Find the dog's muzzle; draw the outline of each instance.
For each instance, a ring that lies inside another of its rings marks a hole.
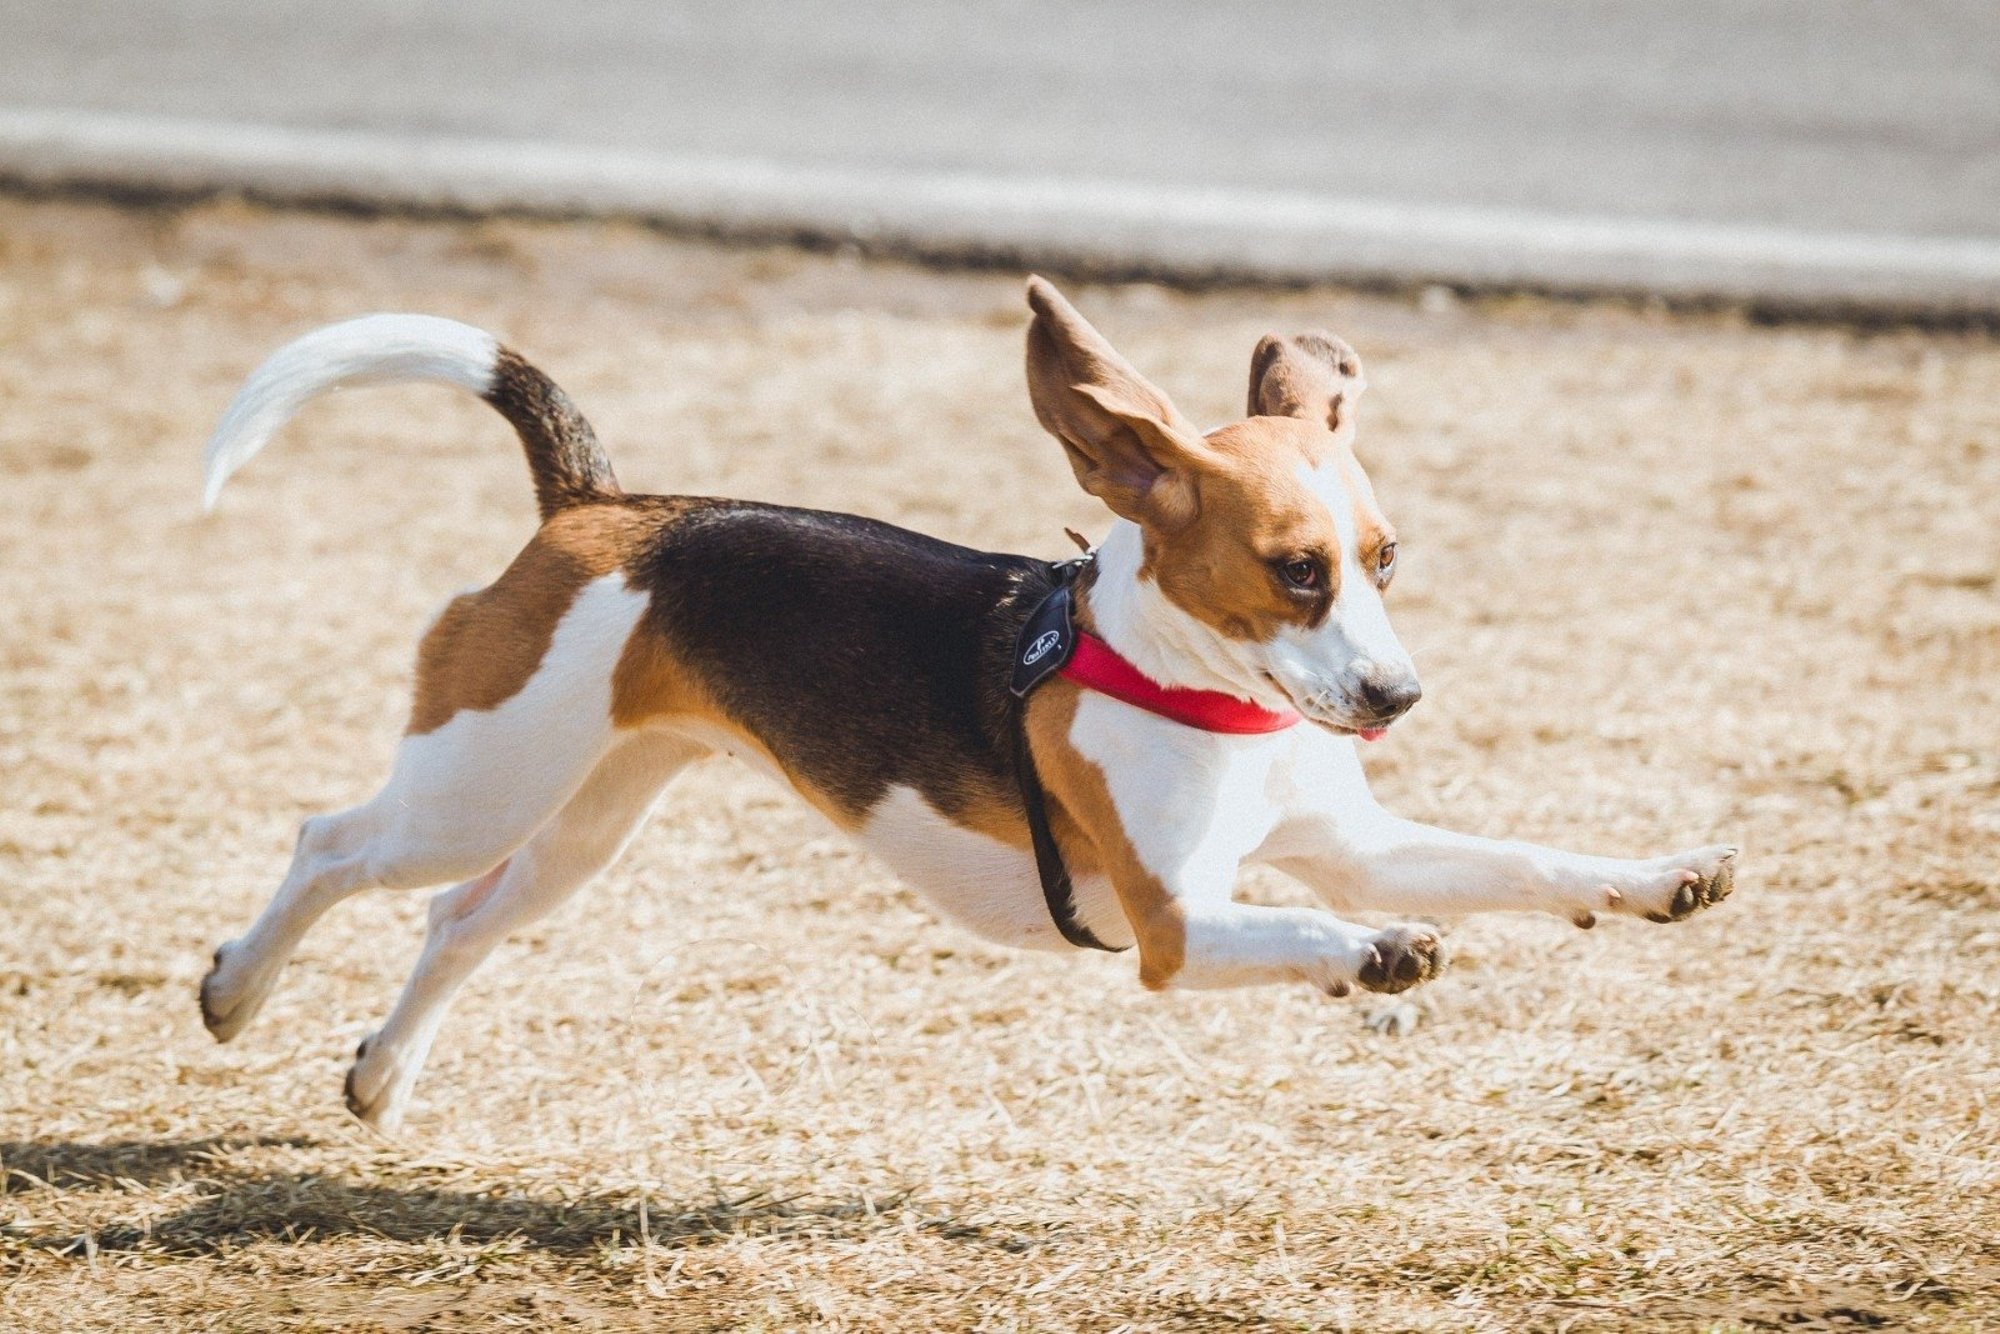
[[[1376,667],[1361,676],[1355,690],[1356,701],[1368,715],[1367,727],[1384,727],[1407,713],[1422,697],[1421,685],[1412,671]]]
[[[1341,733],[1358,735],[1368,740],[1377,740],[1390,725],[1410,710],[1421,699],[1422,689],[1413,672],[1402,668],[1386,668],[1372,664],[1348,682],[1323,689],[1298,702],[1301,712],[1315,723]]]

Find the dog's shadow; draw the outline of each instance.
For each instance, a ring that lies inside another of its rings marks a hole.
[[[318,1142],[303,1138],[216,1137],[174,1141],[0,1141],[0,1235],[18,1245],[66,1254],[100,1251],[144,1251],[177,1255],[214,1255],[267,1239],[309,1244],[357,1234],[404,1243],[448,1241],[478,1245],[507,1242],[554,1254],[579,1255],[649,1239],[652,1245],[680,1249],[746,1236],[800,1236],[850,1241],[907,1226],[895,1201],[784,1197],[765,1191],[696,1201],[651,1199],[642,1218],[636,1198],[587,1195],[565,1202],[494,1190],[416,1187],[349,1180],[334,1172],[259,1170],[231,1165],[231,1155],[250,1148],[314,1148]],[[8,1220],[7,1202],[40,1190],[128,1192],[142,1206],[159,1198],[149,1190],[185,1181],[199,1196],[180,1210],[140,1221],[114,1221],[82,1234],[72,1226],[41,1228]],[[1011,1229],[991,1229],[947,1216],[925,1218],[917,1225],[952,1240],[1019,1252],[1038,1242]]]

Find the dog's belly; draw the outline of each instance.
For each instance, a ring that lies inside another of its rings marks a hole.
[[[898,785],[872,809],[859,837],[865,846],[953,922],[989,940],[1014,947],[1071,951],[1050,919],[1032,854],[955,824],[932,808],[915,789]],[[1079,918],[1107,945],[1127,945],[1133,939],[1107,878],[1088,875],[1077,879],[1075,893]]]

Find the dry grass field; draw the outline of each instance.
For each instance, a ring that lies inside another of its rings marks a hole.
[[[830,256],[706,247],[612,226],[371,222],[216,205],[166,213],[0,200],[0,1327],[9,1330],[971,1329],[984,1330],[2000,1329],[2000,346],[1980,339],[1775,328],[1596,307],[1078,286],[1071,294],[1198,421],[1237,413],[1251,345],[1267,328],[1335,327],[1369,363],[1361,445],[1406,551],[1393,609],[1425,675],[1426,702],[1367,758],[1393,807],[1451,825],[1630,855],[1740,841],[1737,895],[1678,927],[1488,918],[1452,924],[1453,970],[1400,1005],[1291,990],[1149,996],[1125,959],[1015,956],[956,933],[785,793],[721,761],[684,774],[622,864],[477,974],[443,1036],[403,1136],[380,1141],[346,1118],[339,1085],[356,1041],[383,1016],[419,943],[423,897],[380,894],[347,903],[314,934],[261,1020],[226,1049],[201,1029],[194,992],[214,943],[242,928],[281,875],[299,819],[371,792],[401,727],[415,635],[448,594],[495,575],[531,529],[531,493],[511,436],[484,407],[437,388],[361,391],[311,409],[200,518],[196,451],[236,384],[278,342],[319,323],[375,309],[426,309],[502,331],[584,403],[633,489],[728,493],[866,512],[962,541],[1055,555],[1105,522],[1032,420],[1021,385],[1018,275],[945,275]],[[1245,895],[1303,902],[1296,886],[1253,875]]]

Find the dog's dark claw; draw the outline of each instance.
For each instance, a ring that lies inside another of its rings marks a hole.
[[[1717,903],[1729,896],[1733,890],[1735,852],[1733,848],[1721,861],[1713,878],[1707,882],[1709,904]]]

